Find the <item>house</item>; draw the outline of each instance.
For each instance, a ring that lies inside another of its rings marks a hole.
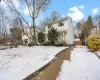
[[[72,22],[72,18],[68,16],[57,20],[44,25],[44,26],[45,31],[46,41],[48,41],[48,31],[53,27],[55,29],[57,29],[58,33],[58,41],[64,41],[68,44],[74,44],[74,35]]]
[[[23,33],[22,34],[22,38],[23,44],[28,45],[28,43],[31,43],[32,39],[32,35],[35,35],[34,34],[34,29],[30,28],[32,29],[28,28],[25,28]],[[36,29],[35,28],[36,39],[36,43],[39,44],[38,39],[38,34],[40,31]],[[33,36],[33,37],[34,37],[35,36]]]

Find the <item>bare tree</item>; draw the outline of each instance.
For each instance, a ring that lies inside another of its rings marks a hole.
[[[96,26],[97,33],[100,34],[100,15],[98,15],[93,18],[95,26]]]
[[[47,9],[47,7],[51,1],[52,0],[20,0],[20,2],[25,3],[26,3],[27,6],[30,14],[30,18],[31,17],[33,22],[33,26],[32,29],[34,29],[34,34],[32,36],[32,43],[36,44],[36,40],[35,35],[36,37],[35,32],[35,21],[39,15],[40,11],[45,10],[46,7]],[[13,5],[14,11],[16,11],[19,16],[24,20],[24,22],[28,24],[22,16],[16,8],[15,5],[14,5],[12,0],[6,0]],[[28,25],[28,26],[29,26],[30,25]],[[33,41],[34,41],[34,42],[33,43]]]
[[[7,27],[9,23],[9,17],[6,15],[5,10],[6,9],[2,9],[4,8],[0,6],[0,30],[1,42],[5,44],[6,46],[6,37],[7,31]]]
[[[36,44],[36,40],[35,29],[35,21],[37,18],[41,10],[45,10],[43,9],[47,8],[48,4],[52,1],[50,0],[25,0],[26,4],[27,4],[30,15],[31,19],[32,17],[33,25],[34,33],[34,37],[32,37],[32,44],[33,42],[33,38],[34,40],[34,44]]]
[[[92,30],[94,29],[94,25],[92,20],[92,16],[91,18],[90,14],[86,21],[81,21],[77,23],[77,28],[79,32],[79,35],[80,39],[83,43],[84,45],[84,43],[91,34]]]
[[[61,16],[61,14],[59,12],[55,11],[52,12],[50,18],[51,16],[51,21],[54,21],[60,18]]]
[[[45,18],[41,23],[43,24],[41,25],[47,24],[60,18],[61,18],[61,14],[59,12],[55,11],[54,11],[52,12],[51,12],[50,16]]]

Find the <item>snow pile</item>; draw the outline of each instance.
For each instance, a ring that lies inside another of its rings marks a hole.
[[[67,47],[45,47],[39,46],[41,47],[37,46],[39,47],[30,47],[32,48],[27,47],[21,48],[22,47],[18,48],[8,49],[4,50],[0,50],[0,80],[21,80],[27,77],[27,76],[31,74],[37,70],[45,65],[52,60],[55,56],[55,55]]]
[[[70,56],[71,61],[69,61],[65,60],[62,65],[61,70],[61,71],[58,76],[56,80],[100,80],[100,61],[97,56],[93,53],[92,52],[88,52],[88,49],[85,47],[79,47],[75,48],[72,52],[71,50],[71,58]]]
[[[0,50],[2,50],[10,48],[9,46],[0,46]]]

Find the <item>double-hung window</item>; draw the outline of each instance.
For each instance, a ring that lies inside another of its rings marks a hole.
[[[58,27],[64,26],[64,23],[63,22],[59,22],[58,25]]]

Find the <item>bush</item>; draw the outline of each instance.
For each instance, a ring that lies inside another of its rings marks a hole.
[[[45,34],[43,32],[39,32],[38,35],[38,41],[41,45],[45,40]]]
[[[56,40],[57,42],[58,34],[57,29],[51,28],[48,32],[48,39],[51,43],[53,46]]]
[[[32,46],[31,43],[28,43],[28,46],[31,47]]]
[[[88,48],[89,48],[93,51],[99,50],[100,48],[100,35],[92,35],[94,36],[90,36],[87,41]]]
[[[65,42],[66,41],[57,41],[56,43],[55,41],[55,46],[64,46]]]
[[[35,45],[33,44],[32,46],[32,43],[28,43],[29,48],[30,47]]]
[[[51,45],[51,42],[49,41],[44,41],[43,44],[43,46],[47,46]]]

